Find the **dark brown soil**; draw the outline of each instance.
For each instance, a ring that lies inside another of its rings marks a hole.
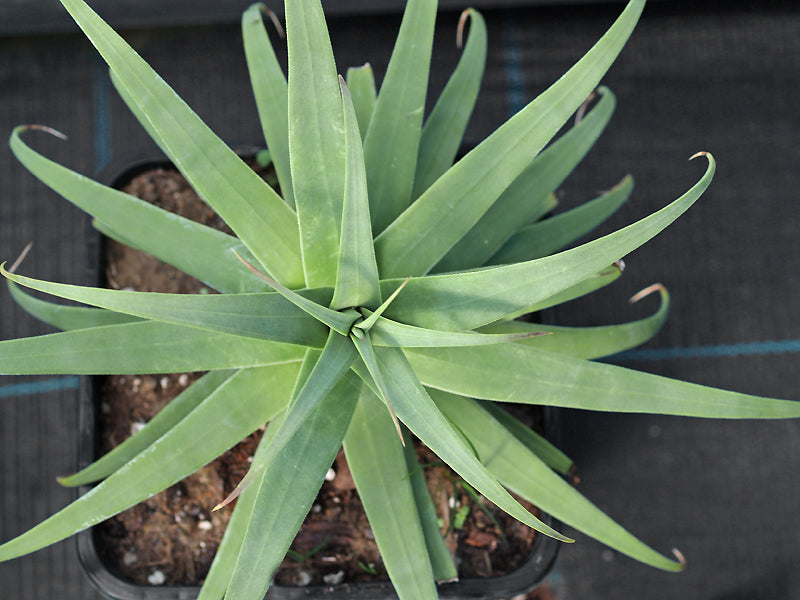
[[[230,509],[211,512],[212,508],[232,490],[245,473],[261,435],[260,430],[199,471],[156,496],[116,516],[97,528],[98,549],[112,570],[125,579],[140,584],[200,584],[207,573],[230,516]],[[345,460],[341,451],[290,551],[276,575],[276,582],[283,585],[318,585],[386,578],[386,574]],[[446,540],[457,561],[460,577],[496,576],[512,571],[527,558],[535,533],[483,500],[478,503],[465,492],[457,476],[426,448],[417,448],[421,464],[426,464],[425,475],[439,514]],[[99,451],[109,451],[152,418],[165,404],[198,377],[199,373],[100,377],[98,416],[100,436]],[[203,284],[148,255],[109,241],[104,256],[107,285],[114,288],[179,293],[199,293]],[[172,170],[156,169],[138,175],[123,189],[134,195],[206,224],[225,229],[224,223],[200,201],[182,177]],[[466,518],[455,528],[456,514]]]

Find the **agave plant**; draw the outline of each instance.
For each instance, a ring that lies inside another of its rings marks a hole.
[[[456,578],[411,448],[412,433],[488,500],[546,536],[573,541],[521,507],[509,489],[569,525],[638,560],[663,570],[680,570],[683,563],[647,547],[582,497],[562,476],[572,465],[567,457],[504,410],[498,402],[722,418],[783,418],[800,416],[800,402],[755,397],[671,380],[588,360],[623,350],[651,338],[666,318],[669,297],[660,285],[661,307],[653,316],[624,325],[590,328],[545,327],[513,319],[593,291],[620,276],[619,260],[678,218],[705,191],[714,174],[714,159],[705,152],[706,170],[693,187],[663,209],[616,232],[565,251],[559,250],[608,216],[632,191],[630,178],[580,208],[540,222],[553,205],[553,193],[598,137],[614,109],[614,95],[597,84],[625,43],[642,11],[644,0],[632,0],[597,44],[551,87],[453,165],[478,89],[486,57],[486,27],[479,13],[468,9],[469,33],[460,62],[427,119],[423,119],[436,9],[436,0],[409,0],[379,95],[369,66],[348,70],[346,82],[338,77],[320,0],[287,0],[288,83],[278,64],[262,21],[264,6],[254,5],[242,17],[245,50],[263,130],[283,196],[268,186],[194,114],[160,77],[81,0],[60,0],[109,65],[114,85],[143,126],[235,236],[209,229],[86,178],[43,157],[23,141],[24,125],[11,135],[12,152],[39,179],[94,217],[97,228],[111,237],[148,252],[205,282],[219,294],[178,295],[110,290],[41,281],[2,268],[14,297],[25,309],[64,332],[0,343],[0,371],[10,374],[72,373],[87,374],[209,371],[132,438],[92,465],[60,482],[68,486],[103,481],[73,503],[0,548],[2,561],[29,553],[89,527],[154,494],[207,463],[263,424],[269,424],[248,474],[224,504],[239,497],[200,598],[261,599],[342,444],[388,572],[400,599],[437,598],[436,581]],[[582,120],[545,149],[550,140],[591,94],[596,97]],[[26,294],[19,285],[90,306],[62,306]]]

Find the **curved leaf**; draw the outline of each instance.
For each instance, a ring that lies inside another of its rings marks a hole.
[[[437,0],[408,0],[398,36],[364,141],[364,155],[368,183],[372,231],[376,235],[387,227],[409,204],[417,160],[427,88],[437,4]]]
[[[687,210],[707,188],[714,176],[715,162],[711,154],[703,154],[709,160],[706,172],[694,186],[671,204],[635,223],[596,240],[558,254],[526,262],[462,273],[412,278],[398,297],[386,310],[386,316],[398,321],[423,327],[456,331],[472,329],[518,313],[575,285],[592,276],[652,238]],[[399,281],[382,281],[383,295],[396,288]]]
[[[326,327],[282,297],[279,293],[218,295],[208,294],[173,294],[104,289],[47,282],[10,273],[0,266],[0,271],[9,279],[21,285],[64,298],[136,316],[242,336],[319,347],[324,343]],[[330,298],[328,290],[302,291],[302,296],[305,300],[319,304],[316,300],[322,300],[326,305]]]
[[[551,87],[504,124],[436,181],[423,195],[376,238],[376,254],[381,275],[385,278],[424,275],[472,228],[500,195],[517,177],[590,93],[618,54],[635,26],[644,4],[644,0],[631,0],[621,15],[596,45]]]
[[[658,289],[661,296],[661,304],[658,310],[652,315],[643,319],[619,325],[588,327],[564,327],[529,323],[518,321],[508,321],[497,323],[480,328],[481,332],[494,334],[505,333],[530,333],[547,332],[552,335],[524,339],[519,342],[539,349],[580,358],[591,359],[609,356],[644,343],[653,337],[660,329],[666,320],[669,310],[669,296],[666,289],[659,285]]]
[[[174,398],[141,429],[96,461],[72,475],[58,478],[59,484],[70,487],[85,485],[106,478],[156,441],[165,434],[229,379],[235,372],[231,370],[220,370],[208,373]],[[293,383],[300,365],[294,364],[285,369],[288,378]]]
[[[466,9],[462,15],[459,24],[459,35],[467,18],[469,18],[469,35],[460,60],[428,117],[422,130],[411,198],[413,202],[417,198],[452,165],[461,145],[463,136],[476,102],[485,66],[487,51],[487,33],[485,21],[479,12],[473,9]]]
[[[457,271],[477,265],[483,265],[520,228],[545,214],[553,201],[551,195],[561,184],[589,151],[610,120],[616,105],[616,99],[609,89],[601,86],[597,92],[602,97],[585,118],[537,155],[498,198],[480,219],[448,252],[437,264],[432,271],[438,272]]]
[[[28,128],[22,126],[14,129],[10,139],[10,147],[15,156],[33,175],[73,204],[91,215],[115,232],[123,232],[124,243],[139,248],[146,248],[149,253],[195,277],[219,291],[231,293],[264,291],[264,286],[246,275],[247,271],[230,250],[235,250],[251,257],[249,250],[237,238],[179,216],[120,191],[109,188],[52,161],[33,150],[22,141],[20,134]]]
[[[249,76],[255,99],[262,130],[275,168],[283,198],[290,207],[294,207],[293,189],[290,166],[288,139],[288,86],[264,26],[262,14],[269,9],[260,2],[249,7],[242,15],[241,24],[243,41]]]
[[[670,571],[679,571],[684,567],[681,563],[667,558],[648,547],[607,516],[552,470],[522,443],[509,434],[500,423],[474,401],[437,391],[432,394],[438,406],[459,426],[475,445],[490,472],[510,489],[561,521],[638,560],[654,567]]]
[[[528,261],[555,253],[580,237],[587,234],[604,221],[628,200],[633,189],[633,179],[627,175],[622,181],[609,191],[578,207],[540,222],[524,227],[509,239],[487,263],[495,265]]]
[[[226,146],[125,41],[106,24],[81,0],[60,0],[117,76],[119,85],[137,106],[135,114],[146,115],[148,132],[158,136],[157,141],[180,171],[204,199],[237,234],[265,269],[289,287],[302,287],[304,283],[296,215],[271,188],[254,173],[231,149]]]
[[[9,291],[20,307],[36,318],[52,326],[62,330],[71,330],[122,324],[140,321],[139,317],[102,309],[62,305],[40,299],[26,293],[11,281],[7,281]]]
[[[146,450],[74,502],[28,531],[0,546],[0,560],[8,560],[40,549],[94,525],[157,493],[209,462],[259,427],[282,409],[288,399],[272,394],[274,366],[239,371],[210,395],[193,411]]]
[[[437,408],[424,389],[401,350],[394,348],[376,348],[376,355],[398,416],[411,431],[464,479],[505,512],[538,531],[562,541],[572,541],[529,513],[503,489],[478,460],[463,438]]]

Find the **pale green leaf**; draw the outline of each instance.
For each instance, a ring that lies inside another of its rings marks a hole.
[[[525,227],[512,236],[489,261],[489,264],[499,265],[531,260],[555,253],[580,237],[587,234],[604,221],[628,200],[633,189],[633,179],[627,175],[618,185],[593,200],[571,210]]]
[[[480,13],[473,9],[468,9],[462,15],[459,24],[459,38],[468,17],[469,21],[469,35],[460,60],[428,117],[422,130],[411,198],[415,200],[452,165],[461,145],[463,136],[476,102],[485,66],[487,51],[487,32],[485,22]]]
[[[338,310],[350,307],[364,306],[374,308],[380,304],[381,299],[372,237],[366,176],[361,138],[350,93],[344,81],[340,79],[344,117],[346,161],[345,170],[345,187],[337,275],[331,308]]]
[[[171,213],[152,204],[98,183],[46,158],[26,145],[19,136],[26,127],[16,127],[10,137],[10,148],[20,162],[33,174],[49,187],[123,237],[125,243],[138,248],[146,248],[149,253],[193,276],[221,292],[232,293],[264,291],[263,285],[247,276],[247,271],[230,250],[235,250],[249,257],[250,253],[237,238]]]
[[[518,176],[595,87],[624,45],[638,19],[644,4],[644,0],[631,0],[619,18],[587,54],[546,91],[510,119],[442,176],[410,207],[376,238],[376,254],[381,275],[386,278],[425,274],[472,228],[500,195]]]
[[[373,234],[379,234],[409,205],[417,159],[427,88],[437,4],[436,0],[408,0],[394,49],[378,97],[364,142],[364,150]]]
[[[235,373],[231,369],[209,372],[175,397],[137,432],[96,461],[72,475],[58,478],[60,485],[73,486],[85,485],[106,478],[147,448],[165,434],[229,379]],[[299,363],[290,363],[281,367],[286,374],[286,378],[293,384],[299,368]],[[277,389],[273,392],[288,398],[292,388],[281,394]]]
[[[81,0],[60,0],[117,76],[119,85],[137,106],[139,115],[146,115],[148,132],[158,135],[158,142],[172,161],[203,199],[224,219],[267,271],[290,287],[302,287],[304,283],[296,215],[280,197],[204,124],[201,120],[123,39],[106,24]]]
[[[562,474],[566,475],[571,472],[574,467],[573,461],[547,439],[523,423],[503,408],[497,402],[485,401],[475,401],[487,412],[520,442],[548,466]],[[435,402],[443,394],[448,394],[439,390],[428,390]]]
[[[458,580],[458,572],[446,543],[441,533],[438,521],[438,517],[434,503],[426,482],[422,467],[417,458],[415,447],[407,428],[403,427],[403,434],[404,440],[403,451],[409,478],[425,540],[427,554],[430,560],[434,579],[438,582],[446,582]]]
[[[294,0],[285,3],[288,49],[289,146],[292,176],[303,251],[303,263],[308,287],[333,286],[335,282],[341,223],[345,164],[342,105],[336,68],[320,0]]]
[[[508,433],[500,422],[496,420],[475,401],[441,392],[432,392],[437,404],[470,438],[482,456],[489,471],[510,489],[561,521],[642,562],[658,568],[670,571],[682,570],[682,563],[667,558],[648,547],[607,516],[552,470],[523,444]]]
[[[481,332],[496,334],[500,333],[547,332],[552,335],[527,338],[520,342],[540,349],[581,358],[592,359],[611,355],[637,346],[651,339],[660,329],[666,320],[670,305],[668,291],[657,283],[652,289],[658,289],[661,297],[661,304],[658,310],[651,316],[628,323],[617,325],[586,327],[565,327],[513,321],[500,322],[480,328]]]
[[[260,2],[251,6],[243,13],[241,21],[242,35],[250,80],[254,95],[263,134],[267,144],[278,179],[283,199],[294,208],[294,200],[290,166],[288,139],[288,86],[264,26],[262,14],[270,9]]]
[[[526,262],[462,273],[412,278],[398,297],[386,310],[386,316],[398,321],[423,327],[456,331],[472,329],[507,317],[549,298],[591,277],[649,240],[685,212],[707,188],[714,176],[715,162],[712,155],[703,153],[708,161],[706,172],[690,190],[666,207],[635,223],[606,236],[558,254]],[[386,294],[397,287],[398,281],[382,281],[382,293]]]
[[[9,279],[21,285],[64,298],[136,316],[242,336],[318,347],[323,345],[327,328],[277,293],[220,295],[212,294],[173,294],[104,289],[47,282],[9,273],[1,266],[0,271]],[[327,304],[330,290],[302,291],[307,301],[323,300]]]
[[[288,421],[283,421],[268,441],[267,448],[255,455],[258,461],[271,452],[275,444],[281,445],[281,450],[270,459],[268,466],[260,477],[258,486],[251,486],[255,493],[254,504],[226,596],[230,600],[262,600],[273,575],[287,551],[312,504],[345,435],[358,398],[359,382],[353,374],[346,374],[341,381],[323,396],[318,404],[306,418],[302,428],[295,430],[284,444],[281,440],[281,434]]]
[[[464,396],[488,400],[557,406],[602,411],[663,414],[717,418],[790,418],[800,416],[800,402],[765,398],[702,386],[611,365],[593,362],[540,350],[524,344],[513,343],[486,347],[423,349],[406,349],[405,353],[418,376],[425,385]]]
[[[402,351],[396,348],[376,348],[376,354],[398,417],[414,434],[466,481],[505,512],[538,531],[562,541],[572,541],[532,515],[510,496],[485,469],[475,456],[464,439],[437,408],[420,383]]]
[[[603,97],[581,121],[540,153],[530,163],[497,199],[470,231],[461,238],[435,266],[433,272],[444,272],[461,270],[483,264],[520,228],[544,215],[552,206],[554,199],[551,194],[556,190],[588,152],[600,135],[612,116],[616,102],[614,95],[604,86],[597,91]]]
[[[353,478],[385,566],[400,600],[436,600],[438,595],[422,529],[401,445],[385,406],[369,389],[363,387],[344,441],[345,453]]]
[[[193,411],[146,450],[74,502],[28,531],[0,546],[0,560],[7,560],[35,551],[94,525],[159,492],[209,462],[259,427],[282,409],[288,399],[271,395],[273,367],[240,370],[223,384]]]
[[[365,136],[369,126],[377,99],[377,95],[374,75],[370,64],[367,63],[360,67],[352,67],[347,69],[346,78],[346,82],[351,94],[358,124],[362,140]]]
[[[411,347],[437,347],[487,345],[515,341],[532,336],[539,336],[547,334],[546,328],[539,331],[528,331],[488,332],[484,333],[472,332],[451,332],[427,329],[407,325],[379,317],[369,331],[369,336],[374,346]]]
[[[161,373],[240,368],[301,361],[305,352],[305,347],[213,332],[207,330],[155,321],[144,321],[125,324],[91,328],[0,342],[0,373],[12,375],[29,374],[119,374]]]
[[[101,309],[73,306],[61,305],[40,299],[26,293],[18,286],[11,281],[7,281],[9,291],[16,302],[27,312],[39,320],[62,330],[72,330],[135,322],[142,319],[127,314]]]

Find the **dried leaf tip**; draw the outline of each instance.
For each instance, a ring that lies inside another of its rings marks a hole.
[[[36,130],[45,132],[50,134],[58,138],[63,140],[67,140],[68,136],[57,130],[53,128],[47,126],[35,124],[31,124],[29,125],[24,125],[17,128],[17,132],[18,131]]]
[[[672,551],[673,554],[676,558],[680,564],[682,568],[686,566],[687,562],[684,556],[680,550],[676,548],[673,548]]]
[[[624,272],[626,265],[623,259],[619,259],[613,263],[613,266],[619,269],[620,273]]]
[[[629,299],[629,303],[632,304],[637,302],[647,296],[657,291],[662,292],[666,290],[665,286],[660,283],[655,283],[643,289],[637,293]]]
[[[709,153],[705,151],[701,151],[696,153],[689,158],[690,161],[701,156],[705,157],[709,156]]]
[[[574,124],[576,125],[580,123],[585,115],[591,102],[599,95],[598,91],[594,89],[584,101],[579,108],[576,114]]]
[[[15,273],[16,270],[28,254],[32,247],[32,242],[29,242],[25,247],[19,256],[14,262],[8,270],[9,273]]]
[[[262,13],[266,14],[268,16],[275,27],[278,34],[281,39],[285,39],[285,32],[278,18],[276,13],[270,9],[263,3],[259,3],[258,5]]]
[[[466,22],[471,13],[473,9],[467,7],[461,14],[459,18],[457,29],[457,41],[456,39],[457,48],[460,49],[463,47],[463,35]]]

